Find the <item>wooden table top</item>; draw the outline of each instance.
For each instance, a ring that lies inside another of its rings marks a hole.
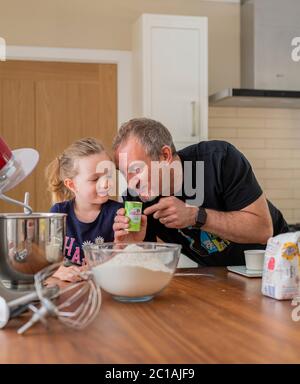
[[[175,276],[169,286],[151,302],[134,304],[115,302],[109,294],[104,293],[100,312],[94,322],[85,329],[80,331],[70,330],[53,319],[51,329],[47,330],[40,324],[34,326],[23,336],[17,335],[16,330],[25,320],[13,319],[5,329],[0,330],[0,363],[185,363],[300,363],[300,323],[292,320],[291,315],[293,308],[290,301],[278,301],[261,295],[261,278],[248,278],[229,272],[224,268],[201,268],[191,272],[208,273],[214,276]]]

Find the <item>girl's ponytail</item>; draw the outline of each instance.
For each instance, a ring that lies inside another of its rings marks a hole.
[[[56,157],[46,168],[46,177],[48,184],[48,190],[51,194],[52,204],[72,199],[74,196],[72,192],[64,185],[64,181],[61,177],[60,158]]]

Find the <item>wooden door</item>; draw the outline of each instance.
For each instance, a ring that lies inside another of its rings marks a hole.
[[[39,163],[33,174],[8,194],[22,200],[24,192],[28,190],[31,196],[31,204],[35,211],[47,212],[51,205],[45,177],[45,168],[51,160],[75,140],[83,137],[90,136],[100,139],[106,148],[110,151],[112,140],[117,130],[117,90],[116,64],[96,64],[13,61],[0,63],[0,133],[12,149],[19,147],[31,147],[37,149],[40,155]],[[0,202],[0,212],[9,211],[20,211],[20,208]]]

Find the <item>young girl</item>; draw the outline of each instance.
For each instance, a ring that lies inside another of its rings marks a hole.
[[[64,247],[65,251],[65,259],[69,265],[76,265],[80,266],[84,264],[84,254],[82,248],[83,244],[89,242],[96,243],[109,242],[114,240],[113,224],[116,211],[123,205],[108,198],[109,187],[111,187],[109,176],[103,173],[97,173],[97,165],[104,161],[111,161],[110,157],[108,156],[100,142],[93,138],[84,138],[75,142],[62,152],[63,153],[50,163],[46,170],[46,174],[48,182],[48,188],[52,195],[52,202],[55,203],[50,210],[52,212],[67,213],[66,226],[66,234]],[[78,270],[78,268],[71,267],[71,268],[62,267],[56,272],[55,276],[64,280],[73,280],[72,273],[72,269]]]

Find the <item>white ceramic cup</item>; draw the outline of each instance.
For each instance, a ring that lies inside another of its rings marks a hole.
[[[264,260],[265,250],[245,250],[244,253],[245,257],[246,269],[250,271],[261,271],[263,270]]]

